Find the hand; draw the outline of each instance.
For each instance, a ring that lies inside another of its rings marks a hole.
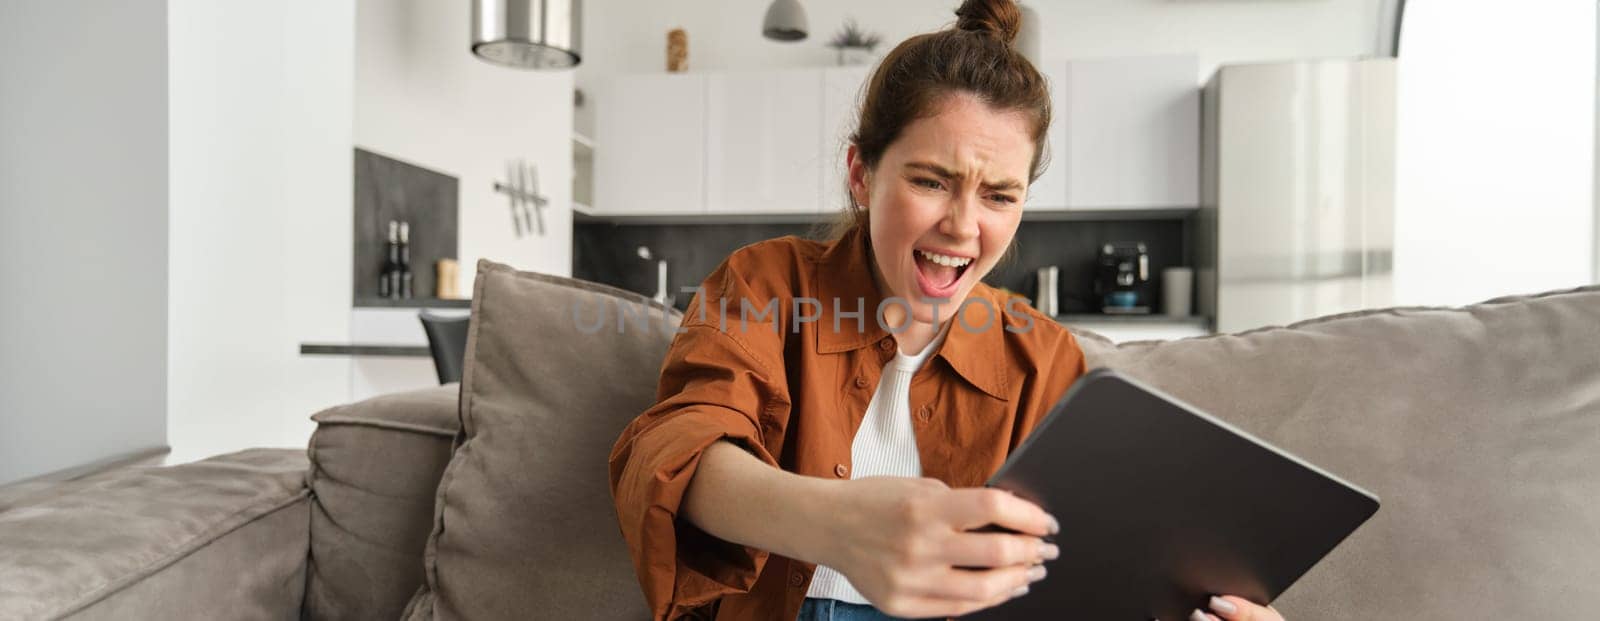
[[[1040,539],[1059,530],[1056,520],[1037,506],[1007,492],[993,489],[951,489],[938,480],[925,478],[873,477],[841,482],[829,506],[836,507],[826,525],[832,539],[819,552],[819,562],[843,574],[879,610],[896,617],[958,617],[1026,594],[1029,585],[1045,577],[1044,562],[1059,557],[1059,548]],[[1021,533],[975,533],[966,531],[993,524]]]
[[[1284,621],[1283,617],[1274,609],[1269,606],[1263,607],[1242,598],[1234,596],[1211,597],[1209,604],[1210,611],[1195,610],[1191,615],[1190,621]]]

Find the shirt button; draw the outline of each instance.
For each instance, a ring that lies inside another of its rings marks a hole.
[[[891,350],[894,346],[894,338],[886,337],[879,341],[879,346],[880,350],[887,351]]]
[[[848,467],[843,464],[837,464],[834,470],[837,477],[843,478],[847,476],[849,471]]]
[[[857,376],[854,381],[855,386],[858,388],[865,388],[868,386],[868,382],[864,376]]]
[[[932,408],[928,405],[924,405],[919,408],[918,413],[919,418],[924,421],[930,420],[932,415]]]
[[[800,587],[804,584],[805,578],[804,574],[798,571],[791,572],[789,579],[789,585],[796,588]]]

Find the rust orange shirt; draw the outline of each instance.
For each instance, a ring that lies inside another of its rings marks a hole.
[[[656,404],[637,417],[621,434],[609,458],[610,480],[622,532],[630,550],[643,592],[655,619],[788,620],[797,618],[816,565],[717,539],[678,517],[680,505],[704,449],[720,439],[732,440],[773,466],[811,477],[849,478],[852,441],[897,342],[875,317],[884,297],[873,279],[866,235],[860,228],[830,244],[787,237],[752,244],[733,253],[707,278],[688,309],[662,366]],[[1051,319],[981,283],[974,288],[938,350],[913,377],[909,401],[923,474],[954,487],[981,487],[1085,369],[1084,357],[1071,333]],[[956,309],[939,309],[940,316],[953,316]]]

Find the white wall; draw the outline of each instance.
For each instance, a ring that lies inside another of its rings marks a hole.
[[[163,445],[166,437],[167,179],[166,9],[162,0],[134,0],[60,3],[53,0],[11,0],[0,4],[0,484]]]
[[[347,359],[298,356],[301,341],[341,342],[347,339],[350,289],[352,173],[351,126],[354,0],[295,0],[284,2],[173,0],[169,1],[171,167],[169,356],[170,438],[175,462],[253,446],[303,447],[313,426],[306,418],[317,409],[346,401],[351,374]]]
[[[1197,85],[1221,63],[1356,56],[1374,52],[1381,0],[1249,1],[1197,0],[1037,0],[1026,2],[1040,14],[1042,39],[1040,53],[1045,58],[1065,58],[1190,53],[1198,55],[1201,71]],[[835,53],[824,45],[849,16],[866,28],[884,35],[880,55],[905,38],[952,23],[958,1],[898,0],[804,0],[811,30],[808,39],[795,43],[772,42],[759,35],[768,0],[706,0],[695,2],[640,2],[633,0],[585,0],[584,62],[578,73],[578,84],[588,93],[608,75],[665,71],[665,32],[677,26],[688,31],[690,71],[832,65]],[[592,105],[580,109],[579,128],[590,129]]]
[[[560,275],[570,275],[571,227],[571,189],[572,71],[523,71],[490,64],[470,55],[470,0],[360,0],[357,7],[354,113],[354,145],[458,177],[460,186],[459,227],[460,293],[470,295],[477,258],[488,258],[524,269]],[[544,210],[546,234],[516,238],[506,195],[493,192],[493,182],[506,179],[507,162],[520,158],[538,167],[540,191],[550,202]]]
[[[1594,190],[1596,55],[1596,3],[1540,1],[1537,9],[1502,2],[1418,0],[1408,4],[1400,58],[1395,280],[1398,304],[1459,305],[1503,295],[1571,287],[1594,282],[1595,207]]]
[[[522,269],[566,276],[571,274],[573,71],[523,71],[490,64],[470,54],[470,0],[359,0],[357,9],[354,110],[354,145],[457,177],[459,183],[458,224],[459,293],[471,296],[477,259],[486,258]],[[428,386],[437,382],[431,359],[357,358],[352,361],[351,399],[360,399],[379,393]],[[546,233],[516,238],[507,196],[492,190],[495,181],[506,181],[508,162],[519,159],[538,167],[539,193],[549,201],[543,212]],[[425,344],[426,339],[413,311],[362,309],[349,314],[351,338],[364,342]]]

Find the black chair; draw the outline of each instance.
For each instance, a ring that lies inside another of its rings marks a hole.
[[[435,315],[425,310],[419,312],[419,317],[426,334],[440,384],[462,381],[465,351],[468,335],[470,316],[447,316]]]

